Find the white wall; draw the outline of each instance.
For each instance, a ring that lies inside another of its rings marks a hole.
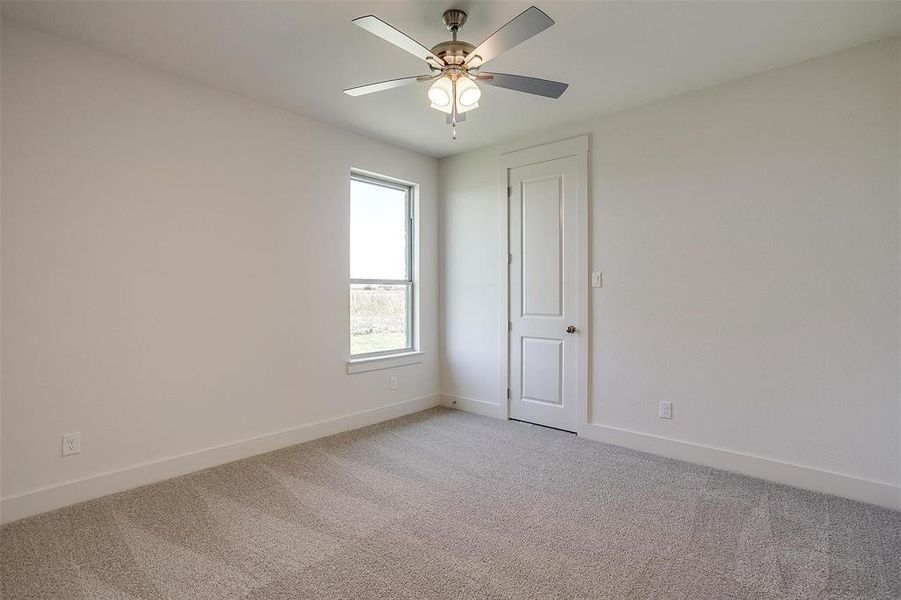
[[[890,496],[901,482],[899,347],[901,340],[899,198],[901,43],[896,40],[863,47],[441,161],[442,311],[442,389],[450,402],[488,414],[501,414],[496,338],[503,323],[497,317],[498,279],[498,156],[504,152],[589,132],[591,140],[591,264],[604,273],[604,288],[591,291],[591,421],[601,425],[838,473],[880,484]],[[656,407],[661,399],[674,402],[674,420],[659,420]]]
[[[39,491],[57,485],[410,400],[409,411],[434,402],[437,386],[437,161],[7,22],[2,35],[2,329],[3,494],[17,516],[172,472],[155,467],[110,483]],[[388,370],[347,376],[349,174],[351,166],[387,174],[421,184],[423,363],[391,370],[399,377],[399,391],[389,392]],[[64,459],[60,457],[60,433],[81,431],[84,452]],[[212,461],[267,447],[257,442],[234,452],[209,455]],[[398,414],[393,409],[374,413],[376,419]],[[180,467],[204,466],[202,459]]]
[[[764,457],[896,486],[901,482],[899,375],[901,368],[901,210],[900,42],[873,45],[441,161],[441,231],[437,219],[438,172],[434,160],[6,22],[2,34],[2,223],[0,233],[2,264],[2,483],[6,519],[171,473],[148,464],[261,436],[277,445],[293,438],[268,435],[308,425],[366,410],[375,418],[422,406],[437,391],[437,241],[441,241],[442,390],[467,407],[499,416],[497,283],[498,155],[506,151],[587,132],[592,138],[592,263],[605,274],[605,287],[592,293],[592,406],[594,423]],[[387,371],[346,376],[347,175],[351,165],[421,183],[424,363],[397,369],[401,390],[388,392]],[[59,433],[82,431],[83,454],[59,458]],[[672,422],[656,419],[656,403],[664,398],[676,404]],[[230,456],[214,450],[182,468]],[[252,443],[238,446],[232,456],[266,446]]]

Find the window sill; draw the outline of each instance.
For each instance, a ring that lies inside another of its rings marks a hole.
[[[425,354],[421,351],[416,351],[390,355],[347,360],[347,373],[350,374],[380,370],[421,363]]]

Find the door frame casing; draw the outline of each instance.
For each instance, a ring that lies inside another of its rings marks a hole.
[[[509,171],[515,168],[572,156],[577,157],[578,172],[576,188],[578,192],[577,206],[578,224],[577,256],[578,290],[577,294],[578,336],[577,428],[576,434],[584,435],[589,423],[589,342],[591,327],[589,320],[589,214],[588,210],[589,140],[588,134],[530,147],[502,154],[499,163],[498,265],[498,287],[501,291],[498,306],[498,351],[500,404],[504,409],[502,413],[505,419],[510,419],[510,399],[507,394],[510,387],[510,334],[508,324],[510,319],[509,228]]]

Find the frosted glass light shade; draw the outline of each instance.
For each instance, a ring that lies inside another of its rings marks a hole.
[[[451,102],[453,95],[453,84],[450,78],[446,76],[442,76],[430,86],[428,93],[428,97],[431,103],[431,107],[446,112],[450,112],[451,108]]]
[[[478,103],[481,96],[481,92],[475,82],[467,77],[463,77],[457,80],[457,98],[458,106],[462,109],[467,109],[474,108]]]

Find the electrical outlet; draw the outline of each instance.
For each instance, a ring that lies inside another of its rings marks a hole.
[[[661,401],[659,404],[659,417],[666,419],[672,419],[672,402],[667,402]]]
[[[391,376],[389,380],[389,389],[392,391],[396,391],[398,388],[398,384],[397,377],[395,376]]]
[[[79,431],[75,433],[62,434],[62,456],[68,456],[81,453],[81,435]]]

